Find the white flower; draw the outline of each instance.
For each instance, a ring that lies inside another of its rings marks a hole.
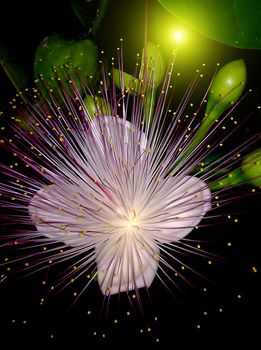
[[[59,241],[86,254],[86,266],[96,263],[99,286],[103,294],[108,295],[150,286],[157,273],[160,257],[160,248],[163,244],[179,241],[191,232],[211,207],[211,195],[207,185],[201,180],[181,170],[172,176],[163,165],[171,153],[166,146],[163,152],[159,151],[157,134],[144,133],[139,127],[138,116],[132,119],[132,124],[124,118],[100,115],[80,132],[74,132],[72,138],[65,147],[67,154],[58,149],[55,158],[55,164],[61,166],[58,172],[55,167],[52,172],[46,169],[47,178],[52,184],[44,186],[32,197],[29,206],[30,215],[39,233],[53,241]]]

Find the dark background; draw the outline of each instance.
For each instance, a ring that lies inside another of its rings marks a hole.
[[[221,216],[219,225],[203,228],[188,237],[192,239],[203,241],[201,244],[204,249],[223,257],[209,265],[207,259],[183,257],[184,261],[206,278],[204,279],[184,273],[196,288],[190,287],[181,280],[176,281],[182,292],[174,290],[176,298],[169,294],[159,281],[154,281],[150,289],[151,303],[145,291],[141,291],[145,315],[135,311],[126,298],[122,295],[118,306],[118,297],[111,299],[108,314],[102,305],[103,299],[94,286],[84,293],[71,309],[69,308],[73,300],[73,293],[77,286],[70,287],[53,298],[48,296],[46,292],[57,274],[61,272],[63,267],[58,268],[51,272],[45,270],[27,278],[14,277],[2,265],[0,273],[10,276],[0,284],[0,342],[7,340],[9,350],[18,345],[22,348],[60,348],[60,346],[89,349],[110,349],[127,348],[131,345],[139,349],[157,349],[174,348],[183,344],[184,348],[189,344],[199,347],[231,346],[234,348],[244,341],[249,349],[260,343],[260,252],[259,240],[260,228],[258,213],[260,204],[257,198],[248,197],[226,208],[221,214],[244,212],[233,216],[239,218],[239,223],[233,223]],[[68,37],[77,37],[85,32],[71,8],[69,1],[10,1],[2,3],[0,8],[1,24],[0,34],[2,44],[10,50],[16,63],[25,67],[29,81],[33,80],[33,59],[35,50],[40,41],[46,36],[56,32]],[[136,52],[140,51],[143,45],[144,21],[144,1],[121,1],[111,0],[106,14],[94,39],[100,50],[104,50],[108,60],[113,55],[121,37],[125,40],[124,53],[126,70],[132,71]],[[186,74],[191,75],[197,66],[204,62],[214,69],[216,62],[225,63],[234,59],[244,58],[248,68],[248,87],[260,90],[261,72],[260,67],[261,51],[238,49],[219,44],[193,32],[192,39],[198,43],[187,60],[187,67],[182,66],[182,51],[176,63]],[[160,41],[160,26],[156,24],[158,18],[165,15],[167,20],[173,18],[165,12],[156,1],[149,1],[149,22],[148,33],[152,41]],[[5,109],[8,102],[15,92],[5,74],[1,71],[0,98],[1,108]],[[1,264],[8,255],[12,258],[12,250],[0,249]],[[167,58],[169,47],[164,43],[161,47]],[[40,300],[44,297],[46,302],[40,306]],[[97,9],[94,1],[92,11]],[[246,188],[245,192],[250,192],[251,188]],[[41,282],[47,280],[47,286]],[[12,268],[19,268],[19,263]],[[232,242],[231,247],[226,244]]]

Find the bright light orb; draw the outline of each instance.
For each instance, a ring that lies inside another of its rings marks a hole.
[[[173,32],[173,39],[177,42],[181,42],[184,38],[184,33],[180,31],[177,31]]]

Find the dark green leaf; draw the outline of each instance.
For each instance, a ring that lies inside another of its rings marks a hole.
[[[25,88],[29,86],[29,83],[25,69],[20,65],[18,63],[15,59],[11,52],[8,50],[9,49],[2,44],[0,46],[0,63],[3,70],[16,90],[18,91]]]
[[[84,27],[86,28],[88,32],[93,32],[91,33],[96,34],[97,31],[106,11],[109,0],[71,0],[71,5],[75,13]]]
[[[187,25],[198,31],[202,34],[221,43],[240,48],[246,48],[261,49],[261,0],[253,0],[249,1],[245,0],[159,0],[160,3],[170,12],[182,22]]]
[[[37,78],[41,74],[48,78],[53,75],[53,68],[62,66],[66,64],[72,64],[76,68],[81,68],[84,77],[93,76],[95,80],[98,75],[98,54],[97,47],[94,42],[88,39],[78,40],[69,40],[57,35],[53,35],[45,38],[37,48],[35,56],[34,65],[35,75]]]

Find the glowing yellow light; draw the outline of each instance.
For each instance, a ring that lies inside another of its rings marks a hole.
[[[173,39],[178,42],[182,41],[184,38],[184,33],[180,31],[177,31],[173,33]]]

